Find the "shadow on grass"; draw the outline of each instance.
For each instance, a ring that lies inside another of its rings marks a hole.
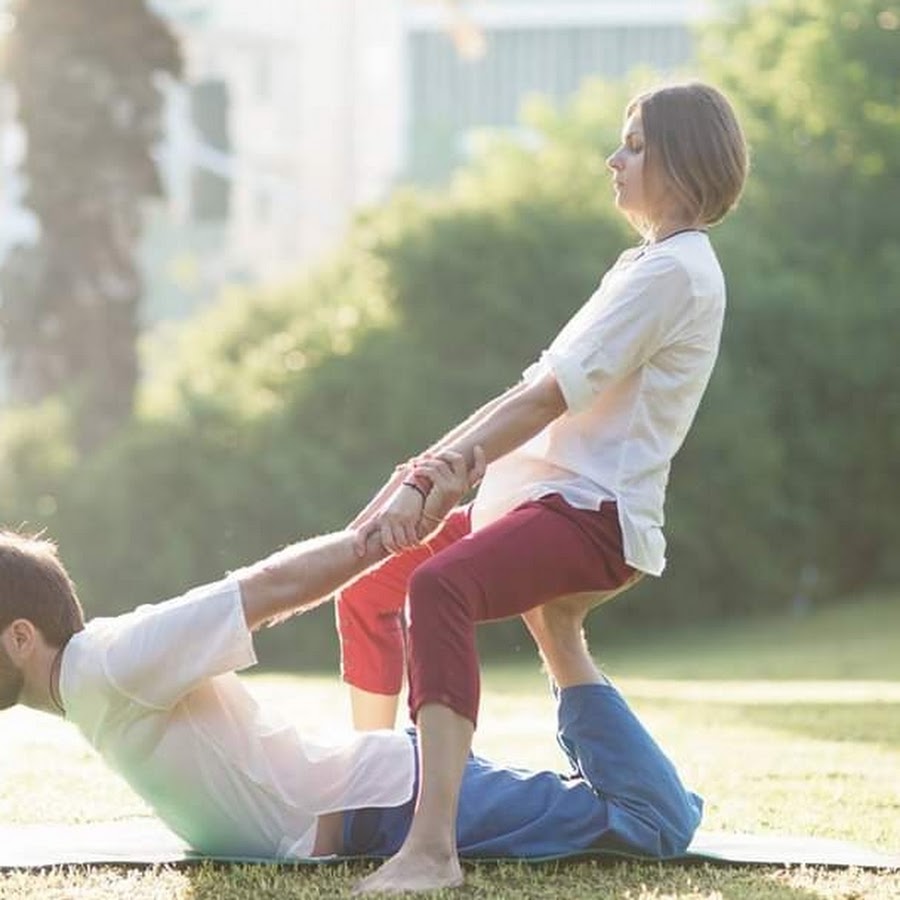
[[[749,704],[738,707],[736,711],[740,718],[748,723],[804,736],[815,739],[842,742],[863,742],[893,750],[900,749],[900,703],[888,702],[867,703]]]
[[[720,701],[707,699],[666,701],[660,698],[642,699],[641,706],[646,710],[659,709],[679,718],[682,722],[720,729],[727,726],[746,725],[783,732],[788,735],[839,743],[864,743],[891,751],[900,750],[900,701],[838,702],[736,702],[724,698]]]

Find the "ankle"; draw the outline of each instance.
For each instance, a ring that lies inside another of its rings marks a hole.
[[[458,853],[454,841],[431,835],[414,835],[411,831],[402,847],[401,854],[443,865],[451,863],[458,859]]]

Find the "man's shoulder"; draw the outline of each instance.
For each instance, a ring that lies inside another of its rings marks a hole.
[[[191,588],[183,593],[158,601],[143,603],[128,611],[113,615],[95,617],[86,624],[85,629],[95,642],[110,642],[120,635],[151,621],[157,623],[172,614],[173,618],[180,613],[183,620],[184,613],[193,608],[201,608],[206,604],[218,604],[229,605],[240,601],[240,590],[237,581],[232,577],[227,577],[217,581]]]
[[[107,617],[100,617],[87,622],[84,628],[71,637],[64,651],[60,672],[60,692],[66,712],[66,718],[81,729],[91,743],[95,743],[95,737],[99,721],[116,691],[107,675],[105,662],[111,635],[109,625],[114,619]]]
[[[96,651],[109,643],[123,626],[123,622],[130,613],[111,616],[97,616],[87,621],[83,629],[72,637],[70,644],[78,647],[82,652],[87,650]]]
[[[156,606],[152,604],[146,604],[129,611],[117,614],[97,616],[87,621],[83,630],[76,635],[85,646],[95,650],[109,645],[120,634],[150,612]]]

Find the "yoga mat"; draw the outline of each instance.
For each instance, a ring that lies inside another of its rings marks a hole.
[[[319,865],[339,861],[335,858],[284,861],[268,859],[197,854],[156,819],[146,817],[118,821],[62,825],[0,825],[0,869],[33,869],[64,865],[124,865],[189,864],[209,860],[221,863],[280,863],[290,865]],[[710,862],[726,864],[805,865],[900,870],[900,854],[883,853],[849,842],[820,838],[771,834],[727,834],[700,831],[685,854],[674,862]],[[530,863],[563,859],[610,858],[641,858],[620,853],[598,850],[564,856],[525,860]]]

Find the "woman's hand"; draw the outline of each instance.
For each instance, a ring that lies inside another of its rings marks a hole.
[[[356,534],[354,546],[358,555],[364,555],[367,540],[373,534],[379,534],[384,549],[391,553],[398,553],[418,545],[427,536],[440,526],[447,515],[465,494],[482,479],[486,467],[485,456],[480,446],[474,449],[474,463],[472,469],[467,471],[463,455],[452,451],[443,451],[433,457],[420,457],[407,468],[403,483],[396,487],[389,500],[369,515],[361,514],[355,521]],[[430,482],[432,486],[426,496],[414,480],[417,475]]]
[[[419,527],[427,496],[423,488],[407,479],[400,486],[389,504],[378,516],[381,541],[384,549],[391,553],[395,554],[414,547],[420,543]]]
[[[364,555],[367,541],[372,534],[378,534],[385,550],[391,553],[397,553],[419,543],[417,529],[423,509],[425,500],[424,491],[407,483],[401,483],[395,490],[387,502],[373,515],[357,526],[354,544],[355,553],[360,556]]]
[[[372,498],[369,502],[354,518],[347,527],[351,529],[358,529],[362,527],[374,517],[386,503],[409,473],[409,463],[397,465],[391,476]]]
[[[432,483],[432,488],[428,495],[422,514],[419,530],[420,540],[428,536],[439,528],[447,516],[471,488],[477,485],[483,477],[486,467],[485,454],[479,445],[473,452],[474,460],[472,469],[467,471],[464,456],[454,451],[444,450],[434,457],[417,460],[413,468],[414,474],[425,475]]]

